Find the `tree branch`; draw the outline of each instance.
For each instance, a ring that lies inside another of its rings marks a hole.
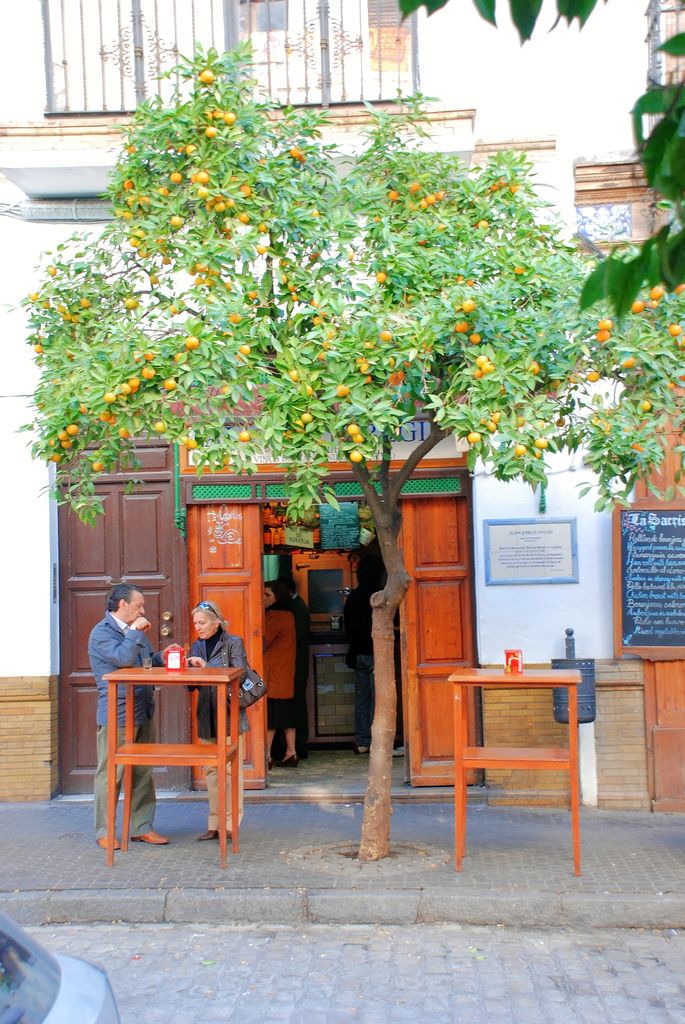
[[[401,495],[402,487],[411,476],[414,470],[424,457],[429,452],[441,441],[448,436],[450,432],[440,429],[431,418],[429,421],[431,426],[430,433],[408,456],[403,464],[393,476],[388,488],[388,504],[395,507]]]

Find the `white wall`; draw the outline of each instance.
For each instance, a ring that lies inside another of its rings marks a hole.
[[[49,481],[49,472],[43,463],[32,459],[30,454],[31,434],[17,432],[21,426],[31,421],[33,413],[30,402],[37,377],[32,348],[26,342],[27,335],[23,310],[16,308],[23,296],[34,287],[37,277],[35,270],[42,250],[53,245],[71,231],[71,226],[28,225],[6,216],[0,220],[2,263],[0,302],[3,327],[3,370],[0,388],[0,426],[6,487],[0,507],[0,549],[3,583],[0,593],[0,620],[6,624],[7,633],[22,639],[17,644],[3,643],[0,647],[0,675],[44,675],[57,670],[57,605],[53,598],[53,568],[56,564],[54,509],[45,491]]]
[[[565,628],[573,628],[576,641],[576,658],[612,658],[612,576],[611,515],[593,512],[594,498],[592,491],[582,499],[578,495],[579,486],[592,481],[579,456],[558,455],[550,459],[551,471],[546,496],[546,513],[539,513],[539,492],[522,483],[499,483],[482,469],[476,471],[474,482],[474,545],[478,658],[483,664],[502,664],[504,648],[522,649],[525,663],[546,663],[552,658],[565,657]],[[524,584],[486,585],[483,520],[526,519],[576,518],[577,529],[579,582],[571,584]]]
[[[564,152],[584,157],[633,149],[629,112],[638,95],[645,90],[647,68],[645,0],[612,0],[598,4],[583,30],[561,24],[550,32],[557,3],[547,0],[532,40],[522,46],[508,16],[508,4],[497,3],[498,28],[493,28],[478,15],[471,0],[451,0],[440,12],[421,19],[420,52],[421,92],[439,98],[448,106],[476,109],[476,137],[482,140],[495,141],[555,136]]]

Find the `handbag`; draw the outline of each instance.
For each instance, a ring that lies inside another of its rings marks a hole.
[[[243,680],[240,685],[239,705],[241,710],[252,706],[265,696],[267,692],[267,688],[265,683],[259,674],[253,669],[248,666],[245,673]]]
[[[265,696],[267,692],[266,684],[256,671],[248,666],[239,687],[239,708],[243,710],[249,708]],[[228,635],[224,634],[220,650],[221,665],[227,666],[231,665],[228,647],[229,643]]]

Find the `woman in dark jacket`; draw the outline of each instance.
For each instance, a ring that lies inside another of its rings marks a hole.
[[[244,643],[240,636],[228,634],[227,625],[217,605],[210,601],[202,601],[192,611],[193,622],[198,638],[193,643],[188,661],[190,666],[203,668],[207,666],[232,666],[247,669],[248,665]],[[201,742],[216,743],[216,687],[202,686],[198,687],[197,720],[198,737]],[[218,773],[215,766],[206,769],[206,780],[209,804],[208,830],[197,838],[201,841],[218,839]],[[241,709],[239,747],[237,759],[239,776],[239,826],[243,816],[243,781],[244,735],[249,729],[246,713]],[[229,803],[227,810],[227,827],[229,838],[231,834],[231,808]],[[230,763],[227,767],[227,785],[230,793],[230,778],[231,768]]]
[[[267,750],[270,752],[275,729],[283,729],[286,742],[284,759],[276,763],[282,767],[297,767],[298,759],[295,746],[297,717],[297,710],[294,693],[296,654],[296,634],[290,589],[283,581],[267,581],[264,586],[265,620],[264,655],[265,679],[268,688],[267,705]],[[269,767],[273,766],[269,755]]]

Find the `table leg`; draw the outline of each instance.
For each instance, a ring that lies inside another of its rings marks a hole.
[[[227,683],[217,684],[217,760],[218,782],[218,819],[220,862],[220,866],[225,869],[227,865],[226,812],[226,756],[227,722],[226,710],[227,696]]]
[[[108,751],[107,778],[107,844],[106,863],[108,867],[113,867],[114,861],[114,853],[116,806],[116,767],[115,760],[117,744],[117,684],[109,681],[108,686],[107,747]]]
[[[124,853],[128,850],[130,831],[132,786],[133,765],[124,766],[123,781],[124,800],[123,813],[121,848]],[[127,745],[134,743],[135,726],[134,687],[126,684],[125,729],[125,741]]]
[[[571,810],[573,843],[574,873],[577,877],[581,874],[580,861],[579,784],[578,745],[578,709],[577,686],[568,686],[569,700],[569,762]]]
[[[454,700],[454,781],[455,845],[455,870],[460,871],[465,848],[466,812],[466,792],[463,762],[464,732],[464,717],[463,712],[464,694],[462,688],[459,684],[454,684],[453,696]]]

